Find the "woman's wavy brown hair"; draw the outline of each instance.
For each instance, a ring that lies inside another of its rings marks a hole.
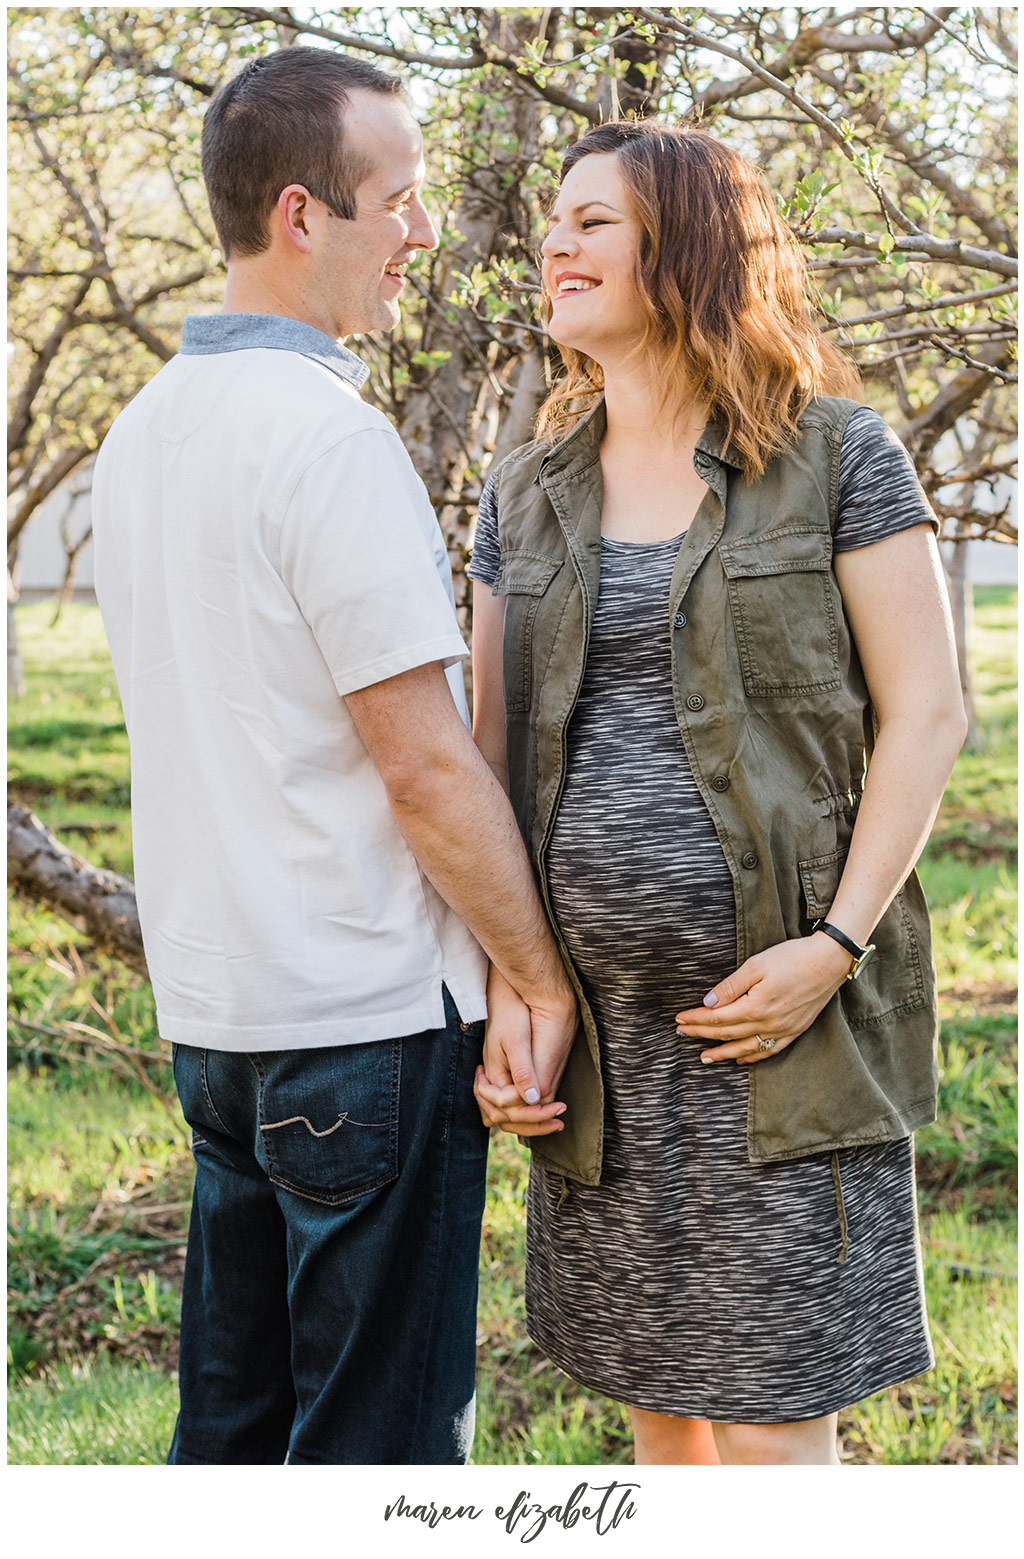
[[[860,395],[855,366],[816,328],[808,309],[806,264],[797,243],[779,216],[753,165],[704,130],[661,125],[653,121],[620,121],[593,128],[571,147],[562,164],[561,179],[587,154],[616,153],[642,234],[635,281],[647,319],[637,350],[655,353],[666,387],[665,405],[691,398],[707,406],[753,479],[762,473],[769,459],[792,442],[799,418],[815,394]],[[537,436],[557,437],[569,430],[603,390],[603,372],[596,362],[571,348],[559,347],[567,371],[540,408]]]

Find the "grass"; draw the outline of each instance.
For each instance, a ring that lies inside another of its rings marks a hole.
[[[18,1464],[150,1464],[164,1461],[176,1411],[174,1364],[191,1163],[147,984],[93,953],[68,926],[51,916],[15,903],[10,916],[9,1007],[13,1015],[9,1101],[9,1461]],[[1015,1037],[1015,591],[995,588],[976,591],[976,686],[984,746],[960,757],[920,870],[932,910],[943,1022],[940,1119],[917,1137],[923,1255],[937,1367],[917,1380],[878,1394],[841,1417],[840,1440],[845,1461],[897,1465],[1008,1463],[1016,1445],[1014,1179],[1016,1124]],[[131,870],[126,741],[97,611],[74,604],[52,630],[48,603],[18,609],[30,691],[10,709],[12,791],[93,861],[126,873]],[[630,1464],[633,1444],[620,1406],[577,1387],[542,1357],[526,1336],[522,1284],[527,1153],[504,1136],[492,1145],[481,1268],[478,1419],[473,1461],[481,1466]]]
[[[128,1366],[100,1355],[72,1363],[57,1364],[42,1377],[26,1380],[10,1396],[8,1411],[8,1460],[13,1465],[150,1465],[165,1462],[177,1412],[177,1387],[173,1378],[159,1370]]]

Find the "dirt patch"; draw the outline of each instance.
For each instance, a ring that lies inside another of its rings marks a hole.
[[[1017,986],[973,984],[940,989],[939,996],[942,1001],[965,1005],[980,1013],[991,1013],[997,1011],[1017,1013],[1019,993]]]

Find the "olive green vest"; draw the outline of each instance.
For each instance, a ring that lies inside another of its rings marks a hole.
[[[695,780],[711,816],[734,884],[738,964],[765,947],[803,935],[831,906],[849,845],[873,738],[873,713],[831,562],[842,432],[857,403],[823,397],[808,407],[795,447],[772,460],[761,479],[751,484],[711,423],[698,442],[693,465],[710,487],[676,556],[670,595],[673,687],[678,724]],[[545,861],[565,774],[567,729],[581,685],[599,585],[602,484],[599,456],[605,411],[601,402],[558,443],[526,446],[503,461],[496,479],[501,557],[494,593],[505,598],[504,667],[510,795],[550,912]],[[927,908],[913,873],[874,931],[875,954],[857,981],[846,981],[808,1030],[783,1052],[749,1069],[748,1156],[761,1163],[900,1138],[935,1117],[937,1004]],[[539,1163],[588,1185],[600,1182],[604,1112],[599,1040],[589,1008],[581,999],[582,1021],[558,1096],[567,1103],[564,1132],[530,1140]],[[560,937],[561,950],[580,997],[583,993]]]

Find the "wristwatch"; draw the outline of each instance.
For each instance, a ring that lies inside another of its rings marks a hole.
[[[858,978],[865,965],[876,950],[874,943],[864,947],[860,946],[843,932],[823,918],[818,918],[812,925],[812,934],[820,931],[832,937],[847,951],[854,960],[853,966],[846,978],[849,980]]]

